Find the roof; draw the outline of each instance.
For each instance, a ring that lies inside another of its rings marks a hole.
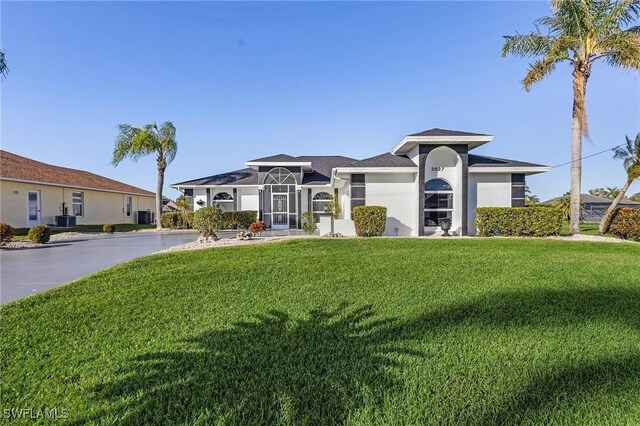
[[[444,129],[436,128],[431,129],[408,135],[407,136],[415,137],[426,136],[437,136],[435,137],[442,136],[491,136],[486,134],[474,133],[461,131]]]
[[[172,185],[173,186],[211,185],[258,185],[258,172],[250,167],[229,172],[177,183]]]
[[[607,206],[611,204],[613,200],[604,197],[596,196],[589,194],[581,194],[580,200],[582,204],[603,204]],[[623,198],[617,205],[640,207],[640,202],[631,201],[631,200]],[[550,204],[558,200],[563,197],[557,197],[553,198],[542,203],[544,204]]]
[[[301,162],[304,160],[299,160],[298,158],[282,153],[271,156],[265,157],[247,161],[248,163],[259,162],[263,162],[267,163],[272,162]]]
[[[71,187],[94,190],[151,196],[155,196],[155,193],[130,185],[92,173],[86,171],[51,165],[14,154],[0,149],[0,178],[13,180]]]
[[[468,157],[469,163],[469,167],[547,167],[547,166],[526,162],[515,160],[506,159],[479,155],[469,154]]]
[[[310,173],[305,173],[303,176],[303,180],[302,184],[308,185],[315,184],[328,184],[330,181],[333,168],[339,167],[357,160],[353,158],[341,156],[301,156],[296,158],[300,161],[307,161],[312,163],[313,171]]]
[[[382,154],[346,164],[345,167],[355,168],[364,167],[369,167],[373,168],[378,167],[417,167],[415,163],[408,157],[401,155],[395,155],[387,152]]]

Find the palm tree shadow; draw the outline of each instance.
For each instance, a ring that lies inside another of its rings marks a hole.
[[[145,354],[121,369],[116,379],[97,388],[96,396],[108,403],[110,409],[97,417],[116,415],[121,423],[153,423],[161,418],[170,423],[177,423],[223,419],[228,422],[246,424],[283,422],[309,424],[326,423],[328,419],[342,424],[353,411],[365,405],[381,406],[385,395],[401,390],[401,383],[394,375],[394,368],[399,366],[396,355],[420,355],[394,343],[392,330],[397,325],[393,319],[376,320],[369,306],[353,309],[342,306],[333,311],[312,310],[305,319],[294,319],[284,312],[274,311],[254,317],[255,321],[238,323],[229,329],[209,331],[186,341],[180,350]]]

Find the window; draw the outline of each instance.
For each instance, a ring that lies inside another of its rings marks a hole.
[[[353,215],[353,209],[358,206],[362,206],[366,205],[366,198],[365,175],[363,174],[351,174],[351,183],[350,187],[351,195],[351,212]]]
[[[453,209],[453,191],[451,185],[443,179],[435,178],[425,183],[425,192],[424,211],[425,213],[424,226],[440,226],[440,219],[447,219],[451,220]]]
[[[296,179],[292,172],[285,168],[277,167],[278,168],[271,169],[264,179],[264,184],[294,185],[296,184]]]
[[[233,210],[234,199],[229,193],[225,192],[220,192],[215,195],[212,202],[212,205],[219,208],[224,211],[228,211]]]
[[[76,216],[83,216],[84,214],[84,205],[83,192],[73,192],[72,195],[72,199],[73,215]]]
[[[314,213],[321,213],[326,212],[330,202],[332,201],[332,197],[329,193],[325,192],[319,192],[313,196],[312,205],[312,209]]]
[[[132,210],[132,196],[127,196],[126,203],[126,216],[131,216]]]

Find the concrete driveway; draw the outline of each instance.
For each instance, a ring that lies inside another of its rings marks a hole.
[[[196,240],[198,233],[193,231],[159,233],[153,232],[123,233],[86,239],[73,240],[50,243],[40,248],[26,249],[0,249],[0,302],[5,303],[49,289],[131,259],[156,252],[163,249]]]

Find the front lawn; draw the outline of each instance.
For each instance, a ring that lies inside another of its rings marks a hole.
[[[68,409],[69,420],[79,423],[126,424],[326,424],[640,424],[640,245],[539,240],[495,239],[436,240],[430,239],[300,239],[287,242],[156,255],[132,261],[64,287],[4,306],[1,311],[1,408],[23,407]]]

